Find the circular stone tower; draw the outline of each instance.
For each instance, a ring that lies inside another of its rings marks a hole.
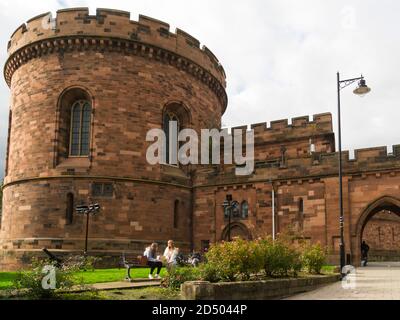
[[[41,249],[45,247],[59,255],[82,252],[85,240],[86,218],[75,213],[74,206],[92,201],[101,204],[101,212],[90,218],[89,233],[89,253],[103,256],[103,261],[118,260],[122,252],[141,253],[145,245],[153,241],[162,243],[173,238],[183,250],[192,246],[192,170],[186,166],[150,165],[146,160],[146,149],[153,142],[146,142],[146,134],[150,129],[163,128],[168,120],[177,120],[180,128],[192,128],[199,132],[201,128],[218,127],[227,105],[224,70],[213,53],[193,37],[181,30],[171,33],[168,24],[145,16],[140,15],[138,21],[132,21],[128,12],[98,8],[96,15],[90,15],[87,8],[59,10],[55,19],[48,13],[33,18],[16,30],[8,44],[9,57],[4,67],[4,76],[11,90],[9,129],[0,237],[0,268],[13,269],[29,262],[33,255],[42,255]]]

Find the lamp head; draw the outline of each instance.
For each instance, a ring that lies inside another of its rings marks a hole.
[[[369,93],[371,91],[371,87],[370,89],[366,84],[366,81],[364,79],[360,79],[358,87],[353,91],[354,94],[362,97]]]
[[[222,207],[226,208],[227,207],[229,206],[229,202],[226,200],[225,200],[222,205]]]
[[[76,209],[77,213],[83,214],[89,211],[89,206],[83,205],[77,205],[75,209]]]

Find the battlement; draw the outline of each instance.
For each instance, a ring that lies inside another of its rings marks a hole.
[[[350,154],[349,151],[342,151],[342,158],[344,162],[350,164],[348,165],[370,163],[390,161],[396,159],[400,159],[400,145],[392,145],[393,152],[389,153],[387,147],[383,146],[367,148],[355,149],[354,152],[354,159],[350,158]],[[337,162],[338,156],[338,152],[332,153],[321,154],[319,157],[319,161],[321,164]]]
[[[286,119],[271,121],[269,127],[266,122],[262,123],[251,124],[250,128],[254,130],[256,143],[261,142],[268,142],[277,139],[281,139],[284,137],[291,138],[308,136],[310,137],[321,134],[333,134],[332,119],[331,113],[313,114],[311,122],[309,116],[304,116],[293,118],[291,120],[291,124],[289,124],[289,119]],[[242,130],[244,133],[247,129],[247,126],[232,127],[232,130]]]
[[[275,180],[288,181],[300,181],[302,180],[311,181],[315,178],[337,176],[339,168],[339,152],[330,152],[326,153],[315,153],[307,157],[296,157],[288,158],[284,165],[279,158],[274,161],[256,161],[254,175],[250,176],[237,176],[235,172],[236,165],[226,165],[222,168],[208,166],[198,169],[197,184],[218,185],[238,184],[248,183],[256,181]],[[349,151],[343,151],[342,155],[343,165],[343,171],[345,176],[365,177],[369,174],[373,174],[378,178],[385,172],[392,172],[396,171],[400,172],[400,145],[393,145],[393,153],[389,153],[386,146],[361,149],[355,149],[355,159],[350,159],[349,155]]]
[[[89,8],[71,8],[57,11],[57,15],[54,19],[50,12],[36,16],[20,26],[12,35],[8,45],[8,54],[11,56],[21,49],[31,44],[39,42],[42,40],[75,36],[105,37],[129,40],[143,43],[166,50],[188,59],[207,71],[218,80],[223,87],[226,87],[225,74],[223,67],[213,53],[205,46],[201,47],[200,43],[197,39],[180,29],[176,29],[175,33],[170,32],[170,26],[166,23],[140,14],[138,21],[131,20],[129,12],[117,10],[98,8],[95,15],[89,15]],[[189,68],[199,68],[193,65]]]

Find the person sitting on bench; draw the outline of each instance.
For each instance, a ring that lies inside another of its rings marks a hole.
[[[150,268],[149,279],[153,279],[153,273],[156,268],[157,272],[155,277],[156,279],[160,279],[160,272],[163,265],[161,261],[160,262],[160,257],[157,256],[158,244],[156,243],[152,243],[151,246],[147,247],[144,253],[144,256],[146,256],[148,261],[147,260],[147,264]]]
[[[165,260],[167,270],[168,269],[169,270],[177,265],[177,257],[179,253],[179,249],[175,247],[174,242],[173,240],[169,240],[163,256]]]

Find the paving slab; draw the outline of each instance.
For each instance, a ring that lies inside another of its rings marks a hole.
[[[147,279],[139,280],[135,279],[135,280],[130,282],[128,281],[111,282],[105,283],[100,283],[92,284],[88,285],[83,288],[77,287],[72,289],[73,292],[81,292],[91,290],[118,290],[129,289],[149,287],[155,287],[160,286],[161,282],[160,280],[153,280]]]
[[[363,267],[357,268],[355,274],[349,278],[350,282],[345,283],[339,282],[329,285],[323,287],[313,291],[296,295],[286,298],[286,300],[400,300],[400,262],[377,262],[373,263],[369,263],[367,267]]]

